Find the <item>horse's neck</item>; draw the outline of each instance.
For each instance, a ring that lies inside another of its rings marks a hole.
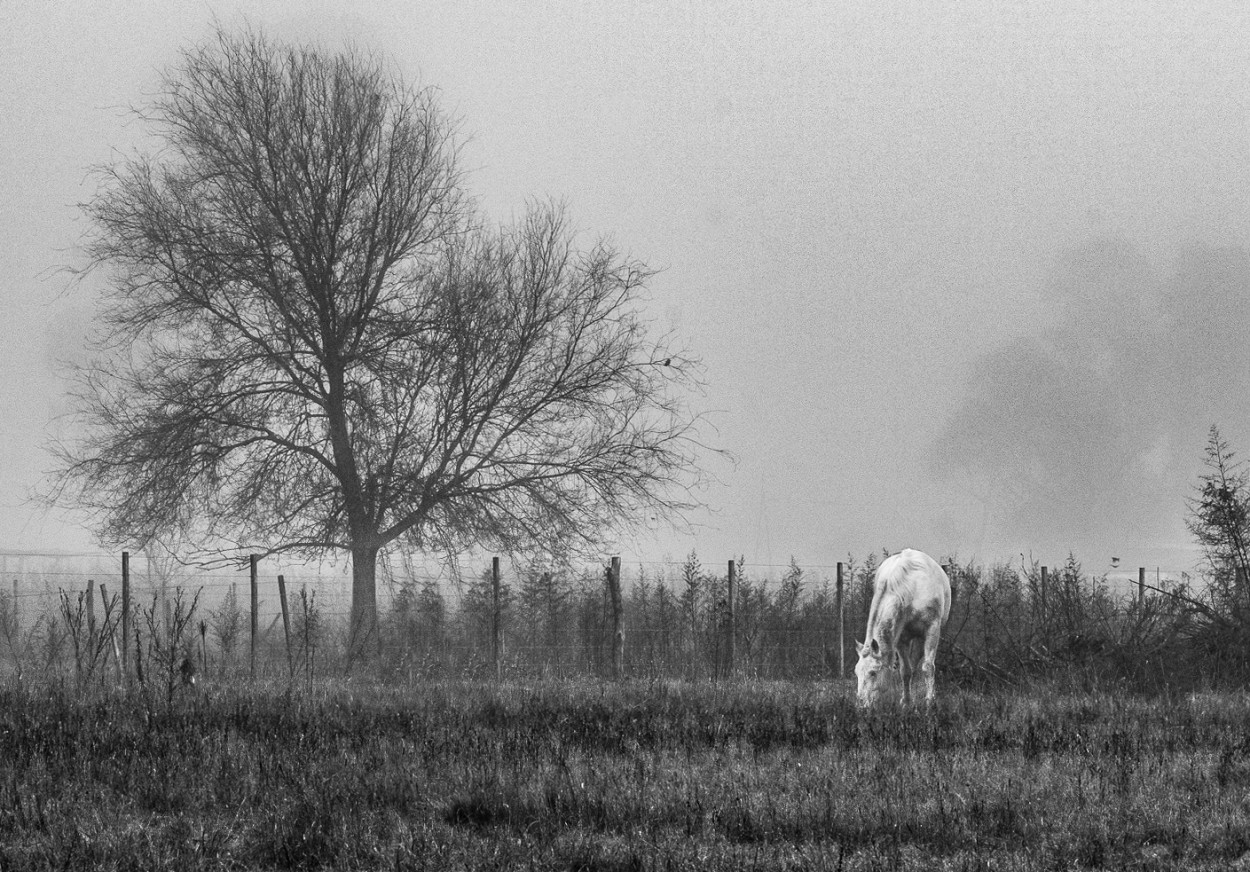
[[[901,603],[895,595],[888,595],[883,597],[875,604],[875,608],[870,618],[869,634],[879,645],[891,650],[895,649],[899,633],[899,614],[901,610]]]

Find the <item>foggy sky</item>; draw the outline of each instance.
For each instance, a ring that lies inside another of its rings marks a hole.
[[[0,49],[0,294],[4,304],[0,350],[0,549],[88,548],[92,539],[72,517],[46,516],[23,499],[51,463],[41,447],[65,405],[53,362],[80,353],[97,284],[70,285],[58,268],[75,265],[91,166],[146,144],[126,105],[141,105],[179,48],[206,37],[213,21],[239,23],[241,9],[273,36],[339,43],[343,35],[386,54],[407,77],[440,87],[444,107],[461,119],[469,186],[490,216],[503,222],[523,212],[527,198],[563,197],[588,241],[601,234],[661,272],[650,285],[656,330],[674,329],[705,360],[713,441],[739,458],[721,465],[692,535],[668,532],[619,543],[626,560],[680,557],[694,547],[708,565],[744,553],[750,563],[826,563],[885,546],[995,560],[1026,552],[1056,562],[1071,549],[1097,569],[1114,553],[1129,563],[1187,569],[1195,562],[1182,519],[1210,424],[1250,457],[1248,250],[1250,243],[1250,15],[1239,3],[1153,4],[1126,1],[1003,8],[1002,4],[607,3],[319,3],[5,4]]]

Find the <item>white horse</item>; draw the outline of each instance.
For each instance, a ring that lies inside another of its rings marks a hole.
[[[910,704],[911,682],[914,670],[919,664],[926,683],[926,702],[932,702],[935,694],[935,662],[942,627],[950,617],[951,589],[948,575],[935,560],[923,552],[907,549],[886,559],[877,570],[864,644],[857,643],[859,658],[855,671],[858,679],[858,700],[861,705],[874,705],[892,682],[895,673],[901,670],[903,705]]]

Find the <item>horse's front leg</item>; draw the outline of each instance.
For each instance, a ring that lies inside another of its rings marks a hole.
[[[910,692],[913,673],[912,646],[912,642],[905,642],[899,649],[897,654],[902,684],[902,694],[901,701],[904,706],[910,705]]]

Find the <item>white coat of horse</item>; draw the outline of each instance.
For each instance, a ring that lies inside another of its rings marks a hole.
[[[874,705],[893,681],[896,671],[901,671],[903,704],[909,704],[912,676],[918,664],[926,682],[926,702],[932,702],[935,692],[935,662],[942,627],[949,618],[951,599],[950,581],[942,567],[929,555],[913,549],[907,549],[886,559],[877,569],[864,644],[857,643],[859,658],[855,671],[858,679],[858,701],[863,705]]]

